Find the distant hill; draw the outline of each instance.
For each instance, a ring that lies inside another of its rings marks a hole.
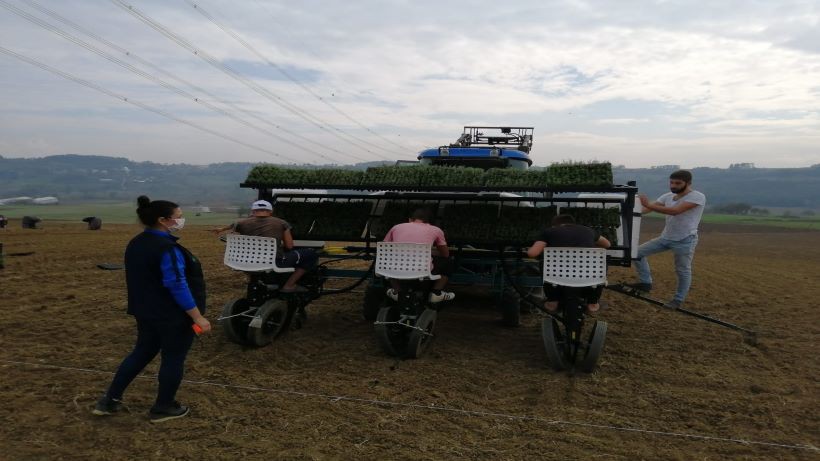
[[[168,198],[184,204],[227,205],[245,203],[254,197],[253,191],[238,187],[255,163],[221,163],[204,166],[180,164],[162,164],[150,162],[136,162],[120,157],[82,155],[58,155],[31,159],[0,157],[0,198],[20,196],[56,196],[64,203],[96,201],[133,201],[140,193],[157,198]],[[695,187],[706,194],[710,205],[741,202],[760,207],[779,207],[820,209],[820,164],[807,168],[755,168],[746,165],[738,168],[696,168],[692,170],[695,178]],[[621,184],[634,180],[638,183],[639,188],[653,198],[667,190],[668,176],[674,166],[640,169],[614,167],[615,182]],[[355,169],[362,169],[382,162],[371,162],[345,167]]]
[[[732,203],[745,203],[758,207],[775,207],[820,209],[820,164],[805,168],[757,168],[749,167],[721,169],[717,168],[692,168],[694,188],[706,194],[708,204],[713,205]],[[630,169],[616,167],[613,171],[616,183],[624,184],[628,181],[635,180],[641,190],[653,198],[668,190],[668,176],[674,170],[670,168]]]

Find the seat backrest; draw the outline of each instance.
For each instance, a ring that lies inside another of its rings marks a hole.
[[[280,268],[276,266],[277,246],[277,241],[275,238],[234,234],[229,234],[226,240],[227,244],[223,261],[225,265],[234,269],[249,272],[275,271],[276,272],[292,272],[293,268]]]
[[[375,274],[389,278],[398,279],[412,279],[431,278],[431,265],[432,261],[431,246],[427,244],[387,242],[377,242]]]
[[[544,281],[555,285],[574,287],[596,286],[606,283],[606,250],[602,248],[555,247],[546,247],[544,251],[543,274]]]

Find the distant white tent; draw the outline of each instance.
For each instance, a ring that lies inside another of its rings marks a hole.
[[[57,204],[60,202],[59,201],[57,197],[49,196],[46,197],[42,197],[33,199],[31,203],[38,205],[48,205]]]
[[[24,204],[31,203],[35,200],[31,197],[23,196],[15,197],[0,199],[0,205]]]

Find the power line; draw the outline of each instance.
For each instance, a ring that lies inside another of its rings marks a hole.
[[[294,163],[302,163],[301,161],[283,154],[251,144],[203,126],[191,121],[180,118],[167,112],[121,95],[107,89],[99,85],[55,68],[31,58],[0,46],[0,52],[40,68],[54,74],[112,97],[134,105],[148,111],[221,138],[258,151],[292,161]]]
[[[211,22],[233,38],[244,47],[253,53],[264,62],[278,71],[289,80],[300,87],[306,92],[341,115],[370,133],[381,138],[390,143],[404,149],[399,145],[380,135],[339,108],[316,93],[308,86],[293,76],[285,69],[269,59],[232,29],[209,13],[201,6],[191,0],[183,0],[189,5]],[[349,133],[344,133],[353,138],[376,148],[383,149],[383,147]],[[333,128],[337,131],[343,133],[339,128]]]
[[[204,94],[214,100],[274,128],[324,149],[362,161],[366,159],[325,145],[263,118],[230,102],[219,98],[201,87],[182,79],[108,40],[86,29],[70,20],[32,0],[21,0],[33,8],[115,50],[167,77]],[[216,112],[226,116],[243,125],[268,135],[325,159],[333,163],[337,163],[334,159],[299,144],[271,131],[256,126],[236,115],[222,108],[215,106],[200,98],[130,65],[106,53],[54,26],[0,0],[8,10],[14,8],[14,13],[19,15],[41,27],[46,29],[133,72],[199,104],[203,105]]]
[[[269,15],[271,19],[282,27],[276,28],[279,33],[288,25],[283,24],[269,8],[266,4],[258,0],[254,0],[255,3]],[[365,126],[362,127],[376,136],[393,145],[405,151],[415,149],[404,145],[400,144],[382,135],[371,130]],[[299,49],[306,52],[318,60],[322,60],[323,58],[313,52],[307,44],[297,38],[294,39],[301,45]],[[336,107],[328,102],[334,108]],[[326,101],[328,100],[324,99],[322,100]],[[355,123],[359,123],[354,120]],[[342,81],[344,83],[348,83],[343,81]]]
[[[258,94],[320,129],[356,147],[378,156],[386,160],[393,160],[379,154],[348,139],[328,128],[316,117],[287,101],[281,97],[250,80],[203,50],[199,49],[186,40],[132,6],[121,0],[112,0],[110,1],[147,25],[216,68],[248,87]]]
[[[589,429],[636,433],[658,436],[737,444],[820,452],[820,448],[812,445],[792,444],[699,434],[664,431],[612,425],[555,419],[530,415],[523,415],[482,410],[472,410],[429,404],[412,403],[387,400],[327,394],[318,392],[299,391],[258,386],[222,383],[212,381],[183,379],[186,384],[250,391],[273,393],[283,395],[318,398],[333,403],[343,401],[361,404],[415,409],[455,414],[474,417],[501,418],[505,419],[574,427],[580,427]],[[0,360],[0,363],[41,368],[109,375],[114,375],[114,372],[86,368],[8,360]],[[150,380],[156,379],[157,375],[141,374],[136,378]]]
[[[96,34],[53,11],[39,4],[33,0],[21,0],[39,11],[93,39],[125,55],[143,65],[179,83],[203,94],[217,102],[269,126],[295,137],[320,148],[329,151],[358,160],[365,161],[362,157],[347,153],[321,143],[261,117],[256,114],[233,103],[220,98],[207,90],[169,72],[138,56],[134,53]],[[294,143],[280,136],[264,131],[268,134],[321,157],[328,158],[319,153]],[[336,163],[334,159],[330,159],[331,163]],[[201,97],[196,102],[201,103]]]
[[[58,35],[75,44],[100,56],[132,72],[161,86],[208,108],[215,112],[228,117],[241,124],[299,148],[325,159],[333,163],[333,159],[322,154],[306,148],[269,130],[259,127],[245,120],[190,93],[137,68],[52,25],[47,22],[35,17],[3,0],[0,0],[0,5],[10,11],[40,27]]]

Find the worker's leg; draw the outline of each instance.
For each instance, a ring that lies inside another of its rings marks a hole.
[[[698,241],[697,235],[692,235],[684,239],[673,244],[672,249],[674,253],[675,269],[677,277],[677,289],[672,301],[677,301],[681,303],[685,300],[691,285],[692,276],[691,275],[692,262],[696,245]]]
[[[651,269],[648,260],[647,256],[669,250],[668,241],[659,237],[646,242],[638,247],[637,259],[633,261],[637,270],[640,283],[651,285],[652,283]]]

